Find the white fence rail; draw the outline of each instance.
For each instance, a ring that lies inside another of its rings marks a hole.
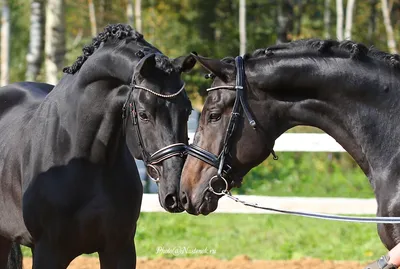
[[[260,196],[238,195],[237,197],[248,202],[255,202],[260,205],[280,209],[331,214],[375,214],[377,209],[376,199],[335,198],[303,197],[276,197]],[[285,133],[276,140],[274,150],[278,152],[346,152],[331,136],[323,133],[319,134],[315,133]],[[220,199],[218,208],[215,213],[234,213],[277,214],[268,211],[247,207],[239,203],[234,202],[228,198],[224,197]],[[159,203],[157,194],[144,194],[142,205],[142,212],[166,212]]]
[[[342,146],[336,142],[336,140],[327,134],[323,133],[283,133],[275,142],[274,150],[278,152],[341,152],[345,152]],[[194,133],[189,133],[189,142],[192,143],[193,141]]]
[[[264,196],[242,195],[237,195],[237,197],[248,202],[257,203],[263,206],[288,210],[334,214],[376,214],[377,206],[375,199],[340,198],[299,197],[274,197]],[[243,213],[266,214],[276,214],[278,213],[247,207],[228,198],[222,197],[219,201],[219,206],[215,213]],[[149,194],[145,193],[143,197],[141,212],[166,212],[160,205],[158,199],[158,194]]]
[[[284,133],[277,139],[275,143],[274,150],[278,152],[280,151],[289,152],[346,152],[341,145],[336,142],[336,140],[327,134],[323,133]]]

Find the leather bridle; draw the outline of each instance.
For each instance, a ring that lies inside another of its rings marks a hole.
[[[213,176],[209,182],[209,190],[217,195],[224,195],[231,199],[244,205],[259,209],[267,210],[279,213],[288,214],[319,219],[364,223],[400,223],[400,217],[371,217],[347,216],[296,211],[272,208],[259,205],[256,203],[250,203],[233,196],[229,192],[229,186],[227,181],[225,178],[231,170],[231,166],[226,159],[227,155],[231,156],[230,151],[232,144],[232,137],[238,121],[242,116],[241,112],[243,111],[249,122],[252,127],[256,129],[256,123],[252,117],[245,99],[245,92],[246,90],[244,64],[242,57],[239,56],[235,58],[236,72],[236,86],[219,86],[207,89],[207,92],[220,89],[235,90],[236,92],[236,96],[229,123],[226,133],[222,150],[218,156],[193,144],[188,146],[187,147],[187,154],[191,155],[201,160],[218,169],[217,175]],[[222,179],[225,184],[225,188],[219,192],[215,191],[212,185],[214,179]],[[273,149],[270,151],[276,161],[278,159]]]
[[[187,145],[183,143],[178,143],[166,146],[162,148],[151,154],[146,151],[144,145],[143,138],[140,131],[138,115],[135,101],[132,97],[132,93],[134,89],[139,89],[144,90],[158,97],[167,99],[177,97],[185,88],[185,83],[176,93],[165,95],[167,94],[161,94],[151,90],[145,87],[137,85],[133,74],[132,80],[130,84],[130,91],[126,101],[125,102],[122,109],[123,129],[123,133],[125,136],[126,130],[127,118],[130,112],[132,124],[135,130],[139,147],[141,151],[142,159],[147,169],[146,168],[147,173],[151,179],[157,183],[159,182],[161,175],[159,171],[155,165],[162,163],[165,160],[175,156],[178,156],[182,158],[186,156],[186,149]],[[149,169],[152,169],[157,175],[156,179],[149,173]],[[129,105],[129,112],[127,110]]]
[[[217,195],[223,195],[229,191],[229,184],[225,177],[228,175],[232,168],[232,167],[227,157],[232,157],[230,153],[233,142],[232,138],[243,112],[250,124],[255,130],[256,126],[256,123],[252,116],[245,97],[246,89],[244,63],[243,57],[239,56],[235,57],[236,75],[236,85],[232,86],[226,85],[214,87],[207,89],[207,92],[220,89],[233,90],[236,92],[236,98],[232,110],[231,115],[225,136],[222,149],[218,156],[196,145],[191,144],[187,148],[187,154],[199,159],[218,169],[217,174],[210,179],[209,184],[209,190]],[[213,181],[220,179],[225,183],[225,189],[219,192],[212,187]]]

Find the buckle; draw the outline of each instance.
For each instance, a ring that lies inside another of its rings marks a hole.
[[[396,269],[399,267],[393,264],[389,263],[390,258],[389,255],[385,255],[381,257],[377,260],[378,267],[381,269]]]

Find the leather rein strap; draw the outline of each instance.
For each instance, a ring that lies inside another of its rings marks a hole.
[[[340,221],[345,222],[368,223],[387,223],[385,224],[392,223],[390,224],[400,223],[400,217],[367,217],[349,216],[330,214],[325,214],[309,212],[295,211],[274,208],[262,206],[255,203],[250,203],[233,196],[230,192],[225,192],[224,195],[229,198],[236,202],[240,203],[246,206],[278,213],[305,217],[317,219],[330,220]]]

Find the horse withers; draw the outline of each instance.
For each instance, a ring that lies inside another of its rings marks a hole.
[[[203,67],[210,71],[213,82],[205,102],[195,138],[182,172],[181,183],[181,200],[187,212],[194,214],[208,214],[217,208],[219,198],[234,186],[240,186],[242,179],[248,171],[263,161],[272,153],[275,140],[288,129],[298,125],[307,125],[320,128],[338,141],[356,161],[368,178],[374,190],[378,206],[377,216],[400,216],[399,184],[400,164],[400,127],[399,123],[400,107],[400,55],[393,55],[349,41],[313,40],[296,41],[258,50],[241,58],[210,59],[194,55]],[[385,246],[389,249],[400,243],[400,224],[378,224],[378,233]]]
[[[133,157],[143,160],[149,168],[149,173],[159,181],[159,197],[162,207],[171,212],[183,212],[178,197],[178,190],[181,170],[184,163],[184,152],[187,142],[186,124],[192,106],[185,92],[181,74],[191,69],[196,61],[191,55],[170,59],[145,40],[142,35],[127,25],[117,24],[107,26],[84,51],[73,65],[64,69],[65,74],[56,86],[38,83],[16,83],[0,88],[0,212],[0,268],[5,268],[12,241],[32,248],[33,258],[33,268],[66,268],[72,259],[84,253],[99,252],[101,268],[134,268],[136,263],[134,237],[141,204],[143,189]],[[15,261],[19,260],[21,255],[13,255]],[[12,254],[18,254],[18,249],[14,248]]]

